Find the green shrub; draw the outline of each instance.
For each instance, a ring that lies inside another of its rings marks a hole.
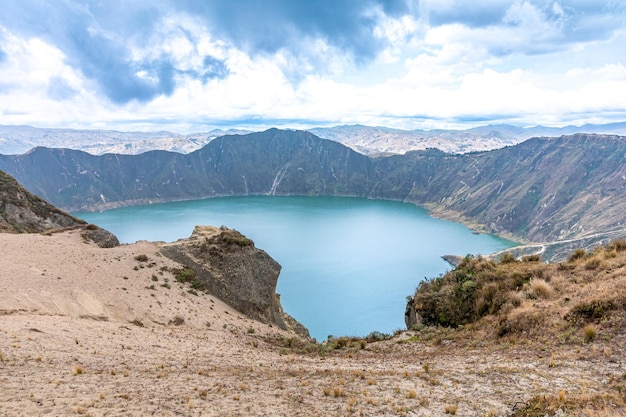
[[[190,268],[184,268],[184,269],[176,271],[175,276],[176,281],[183,283],[185,283],[191,281],[195,278],[195,272]]]
[[[377,331],[372,331],[371,333],[367,335],[364,339],[367,343],[373,343],[375,342],[387,340],[391,338],[391,335]]]
[[[478,257],[465,257],[455,270],[449,272],[443,276],[422,282],[417,289],[414,298],[414,306],[424,325],[439,325],[449,327],[455,327],[473,322],[485,315],[498,313],[503,306],[511,303],[511,293],[520,289],[529,282],[535,271],[520,263],[520,267],[511,268],[512,262],[518,263],[511,255],[503,258],[503,262],[498,263]]]
[[[217,240],[228,245],[234,245],[244,248],[242,247],[251,246],[255,243],[250,239],[241,234],[239,231],[222,227],[221,232]]]

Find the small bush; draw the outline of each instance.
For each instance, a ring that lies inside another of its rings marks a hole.
[[[573,307],[571,311],[565,316],[565,319],[571,321],[576,321],[580,319],[585,320],[599,320],[607,316],[612,311],[618,309],[620,304],[624,303],[626,306],[626,300],[602,300],[594,300],[582,302]]]
[[[444,412],[447,414],[455,415],[457,413],[458,407],[459,406],[453,405],[446,405],[444,408]]]
[[[510,253],[505,253],[499,260],[500,263],[503,264],[507,264],[514,263],[518,262],[514,255],[513,255]]]
[[[529,311],[523,311],[519,312],[515,312],[501,319],[497,332],[498,336],[501,337],[511,334],[513,335],[525,333],[530,334],[534,333],[537,329],[541,328],[545,320],[543,314],[537,311],[527,312]]]
[[[529,255],[522,257],[522,261],[525,262],[540,262],[541,258],[542,257],[538,254],[532,254],[534,255]]]
[[[343,387],[339,386],[335,386],[332,391],[333,397],[345,397],[345,391]]]
[[[168,324],[172,324],[176,326],[178,326],[184,324],[185,320],[182,316],[175,316],[174,319],[170,320],[168,323]]]
[[[195,278],[195,272],[190,268],[185,268],[182,270],[177,270],[175,276],[176,281],[183,283],[185,283],[191,281]]]
[[[519,292],[515,291],[510,291],[507,296],[507,300],[509,304],[510,303],[512,307],[519,307],[521,304],[523,300],[522,296]]]
[[[586,253],[585,249],[577,249],[572,253],[568,259],[571,262],[575,261],[582,258],[586,255]]]
[[[391,335],[377,331],[373,331],[364,338],[364,340],[368,343],[373,343],[375,342],[387,340],[391,338]]]
[[[350,339],[347,337],[339,337],[341,338],[336,338],[332,340],[332,345],[335,349],[339,349],[344,348],[349,346]]]
[[[140,254],[142,255],[136,255],[134,259],[139,262],[147,262],[148,260],[148,256],[144,254]]]
[[[215,243],[222,243],[227,245],[231,245],[238,246],[241,248],[254,245],[254,242],[250,239],[241,234],[239,231],[233,229],[229,229],[223,226],[220,229],[221,231],[217,238],[213,238],[211,243],[218,241]]]

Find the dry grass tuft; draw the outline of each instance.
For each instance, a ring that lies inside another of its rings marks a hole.
[[[596,327],[592,324],[587,324],[583,329],[583,340],[587,343],[589,343],[596,339],[597,334],[597,330]]]
[[[582,259],[586,254],[586,253],[585,249],[577,249],[572,253],[568,259],[571,262],[573,262],[579,259]]]
[[[530,298],[546,299],[550,299],[555,291],[552,286],[543,279],[532,278],[528,285],[528,294]]]
[[[596,256],[594,256],[586,262],[585,263],[585,269],[588,270],[596,270],[602,267],[603,267],[603,261],[600,257]]]
[[[343,387],[339,385],[337,385],[330,387],[328,386],[323,388],[323,392],[325,396],[331,396],[336,398],[341,397],[345,397],[345,391]]]

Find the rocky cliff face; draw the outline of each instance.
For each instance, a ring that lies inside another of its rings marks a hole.
[[[89,225],[85,222],[59,209],[24,189],[16,180],[0,170],[0,232],[9,233],[38,233],[57,229],[74,228],[83,228],[82,234],[85,238],[93,241],[101,247],[113,247],[119,245],[118,239],[111,233],[94,225]]]
[[[179,240],[175,242],[162,244],[160,250],[163,255],[190,268],[195,281],[198,285],[247,316],[265,323],[271,324],[285,330],[292,330],[304,337],[310,337],[305,327],[283,312],[276,290],[276,286],[281,266],[265,252],[255,247],[253,241],[233,230],[208,226],[196,226],[190,238]]]
[[[70,215],[45,202],[45,201],[24,189],[16,180],[2,171],[0,171],[0,231],[4,232],[21,233],[32,233],[41,232],[53,228],[62,228],[76,226],[85,224],[85,222]]]

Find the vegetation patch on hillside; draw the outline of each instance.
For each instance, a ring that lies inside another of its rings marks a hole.
[[[510,336],[550,335],[563,342],[588,342],[607,329],[619,330],[626,320],[626,240],[617,240],[606,246],[597,248],[593,251],[576,250],[565,262],[558,264],[544,264],[536,257],[529,257],[519,260],[508,254],[497,261],[469,255],[453,270],[442,276],[422,282],[408,302],[415,310],[420,326],[438,326],[455,328],[466,325],[481,326],[491,330],[497,337]]]

